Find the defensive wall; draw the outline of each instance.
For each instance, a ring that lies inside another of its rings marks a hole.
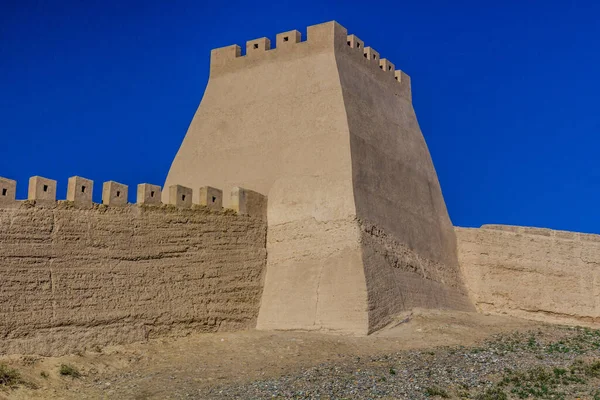
[[[58,355],[99,346],[140,341],[154,337],[200,332],[222,331],[255,328],[260,302],[266,259],[266,226],[262,196],[236,187],[229,202],[237,211],[221,208],[222,192],[214,188],[200,188],[195,195],[206,200],[192,205],[192,189],[180,186],[172,186],[170,204],[161,204],[159,186],[144,184],[138,186],[138,204],[127,204],[127,186],[112,182],[103,184],[103,204],[92,204],[93,182],[81,177],[70,178],[66,201],[56,201],[56,181],[34,176],[30,181],[28,200],[18,202],[14,197],[16,182],[0,178],[0,335],[0,354],[19,353]]]
[[[128,204],[128,187],[112,180],[102,184],[102,204],[93,204],[94,182],[81,177],[70,177],[65,201],[57,201],[57,181],[41,177],[30,178],[27,201],[16,201],[16,181],[0,179],[0,352],[56,355],[92,347],[197,331],[248,329],[316,330],[347,334],[369,334],[390,322],[396,313],[417,307],[491,312],[547,321],[600,325],[600,236],[522,227],[485,226],[479,229],[452,227],[433,163],[413,110],[410,77],[335,21],[308,27],[306,41],[297,30],[277,34],[275,48],[266,37],[247,41],[245,55],[238,45],[212,50],[209,84],[163,186],[138,184],[136,204]],[[215,188],[233,188],[229,197]]]
[[[485,225],[480,228],[456,228],[459,259],[470,296],[480,311],[555,323],[600,326],[600,235],[588,234],[537,228],[496,225]]]

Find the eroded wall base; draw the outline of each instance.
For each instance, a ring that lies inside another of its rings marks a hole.
[[[365,335],[380,329],[392,321],[396,314],[416,307],[476,311],[467,294],[458,270],[422,257],[405,245],[396,241],[382,230],[353,218],[345,220],[321,221],[310,219],[269,227],[267,246],[269,255],[265,283],[257,328],[264,330],[317,330],[344,334]]]
[[[420,255],[406,245],[399,242],[382,230],[374,225],[361,221],[359,225],[361,237],[361,247],[368,294],[369,326],[369,333],[377,330],[389,323],[395,314],[416,308],[449,309],[467,311],[476,311],[469,298],[459,270],[454,266],[432,261]]]

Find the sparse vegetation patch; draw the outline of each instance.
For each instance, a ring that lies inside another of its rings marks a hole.
[[[17,386],[23,382],[21,378],[20,373],[15,369],[9,367],[5,364],[0,364],[0,387],[13,387]]]
[[[74,367],[72,365],[66,364],[62,364],[59,369],[59,371],[60,375],[65,376],[70,376],[74,378],[79,378],[81,375],[79,371]]]
[[[434,386],[435,387],[429,387],[425,388],[425,394],[430,397],[435,397],[447,398],[451,397],[449,396],[447,391],[438,387]]]

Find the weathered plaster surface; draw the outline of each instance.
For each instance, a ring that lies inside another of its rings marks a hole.
[[[496,225],[485,225],[480,228],[456,228],[460,263],[471,297],[479,310],[486,312],[511,315],[549,322],[600,325],[600,235],[595,235],[546,229]]]
[[[256,324],[266,260],[265,240],[267,227],[261,219],[199,209],[182,210],[167,206],[152,207],[131,205],[113,208],[97,205],[85,210],[73,208],[69,203],[61,202],[55,207],[33,207],[26,201],[18,208],[0,209],[0,338],[0,353],[28,353],[55,355],[100,345],[126,343],[164,335],[178,335],[193,331],[235,330],[253,328]]]

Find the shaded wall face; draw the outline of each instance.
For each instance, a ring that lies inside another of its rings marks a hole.
[[[193,331],[205,332],[254,328],[258,312],[266,259],[265,241],[266,225],[263,221],[247,217],[204,212],[197,210],[177,210],[164,207],[144,208],[133,206],[107,209],[99,206],[89,210],[76,210],[65,204],[52,208],[26,208],[0,209],[0,334],[0,354],[9,353],[59,355],[96,346],[141,341],[154,337],[186,334]]]
[[[417,307],[472,310],[458,267],[455,235],[447,211],[435,170],[427,147],[418,125],[407,87],[396,80],[393,70],[381,70],[379,60],[369,60],[363,56],[362,49],[346,46],[338,51],[337,60],[348,122],[353,174],[353,191],[356,208],[356,215],[359,220],[363,259],[369,299],[369,329],[374,330],[386,324],[395,313]]]
[[[362,56],[362,50],[346,46],[338,52],[337,60],[348,122],[352,156],[353,182],[357,216],[393,235],[423,256],[437,262],[456,264],[455,238],[435,170],[426,144],[419,127],[407,89],[394,79],[394,71],[384,71],[379,68],[379,60],[368,60]]]
[[[496,225],[485,225],[481,228],[456,228],[459,259],[470,295],[479,310],[486,312],[509,315],[541,321],[600,326],[600,236],[545,229]]]

